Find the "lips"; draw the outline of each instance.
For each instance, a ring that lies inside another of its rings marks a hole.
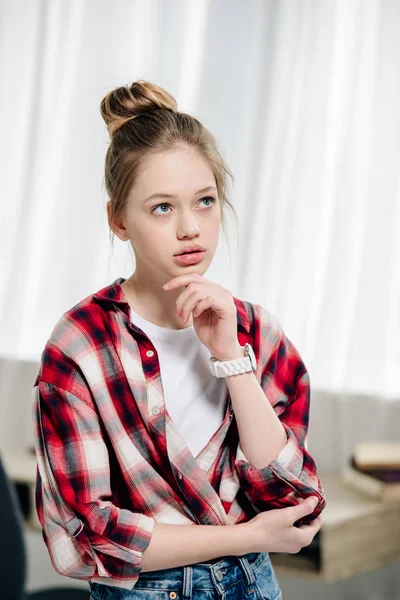
[[[193,265],[197,264],[202,261],[205,254],[205,250],[201,251],[193,251],[179,254],[174,256],[174,260],[177,264],[182,265]]]
[[[184,247],[181,251],[173,255],[175,256],[179,256],[179,255],[196,253],[205,251],[205,248],[198,244],[194,244],[192,245],[188,245]]]

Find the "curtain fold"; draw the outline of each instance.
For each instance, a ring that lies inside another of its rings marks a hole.
[[[0,282],[0,357],[36,362],[55,323],[66,309],[119,276],[129,276],[135,268],[127,245],[116,239],[114,254],[109,243],[103,170],[108,138],[99,110],[100,99],[112,88],[144,77],[165,87],[177,98],[178,108],[199,118],[213,133],[236,179],[231,196],[239,217],[239,240],[233,227],[229,239],[234,249],[231,262],[223,239],[207,276],[219,281],[239,297],[260,303],[273,312],[301,353],[310,374],[312,388],[336,393],[371,394],[388,400],[400,398],[400,167],[400,70],[400,4],[387,0],[319,2],[315,0],[294,3],[289,0],[242,2],[120,0],[113,4],[97,0],[38,0],[20,5],[4,0],[0,5],[0,123],[1,127],[0,186],[2,231]]]

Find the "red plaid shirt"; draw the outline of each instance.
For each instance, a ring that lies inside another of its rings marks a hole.
[[[314,519],[325,507],[326,501],[315,463],[306,446],[310,399],[309,375],[297,351],[284,333],[276,318],[260,305],[236,298],[238,342],[243,346],[247,341],[252,345],[257,361],[257,379],[287,432],[287,442],[277,458],[261,469],[247,461],[241,449],[237,427],[227,386],[227,409],[222,425],[195,459],[165,409],[157,351],[145,333],[131,322],[130,308],[121,285],[125,278],[118,278],[114,283],[89,296],[62,315],[52,331],[41,356],[41,367],[33,387],[33,416],[37,462],[36,501],[37,513],[54,568],[63,575],[129,588],[133,587],[141,570],[141,558],[151,539],[154,523],[224,525],[244,523],[261,511],[298,504],[300,499],[317,495],[320,503],[305,520]],[[87,567],[85,574],[76,570],[64,543],[57,545],[57,533],[61,524],[60,502],[65,503],[83,526],[73,541]],[[46,449],[58,491],[49,485],[43,456]],[[43,437],[37,411],[39,400],[42,414]]]

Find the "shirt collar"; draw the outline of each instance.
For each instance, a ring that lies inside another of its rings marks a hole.
[[[129,305],[121,285],[126,279],[121,277],[116,279],[113,283],[101,289],[97,292],[93,294],[93,298],[100,302],[112,302],[121,305],[121,309],[129,310]],[[237,319],[238,325],[244,328],[247,333],[250,331],[250,319],[244,304],[241,300],[233,296],[233,298],[237,311]]]

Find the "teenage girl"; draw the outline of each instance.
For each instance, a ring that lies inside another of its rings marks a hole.
[[[309,375],[297,350],[284,333],[277,319],[264,306],[235,298],[228,289],[204,275],[213,261],[227,208],[234,210],[228,198],[227,175],[232,177],[209,130],[191,115],[177,111],[177,103],[167,91],[148,81],[139,80],[111,91],[101,101],[101,112],[111,138],[105,161],[105,181],[109,198],[107,212],[110,229],[119,239],[130,243],[135,256],[135,270],[127,280],[121,277],[71,308],[57,322],[42,353],[40,370],[34,385],[33,408],[37,470],[36,506],[45,542],[57,573],[88,581],[92,599],[208,599],[251,598],[277,600],[282,596],[268,552],[296,553],[309,544],[322,525],[320,513],[327,504],[314,461],[306,448],[310,395]]]

